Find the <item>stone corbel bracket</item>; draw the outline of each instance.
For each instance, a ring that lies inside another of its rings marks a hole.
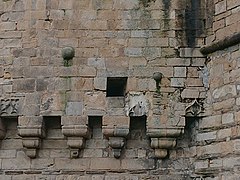
[[[113,155],[115,158],[120,158],[122,149],[124,147],[126,140],[127,135],[128,137],[129,131],[130,118],[125,116],[104,116],[103,119],[103,133],[109,140],[109,145],[112,149]]]
[[[70,157],[73,158],[78,158],[80,155],[80,150],[84,148],[85,146],[85,142],[86,138],[88,138],[90,134],[89,133],[89,129],[87,125],[88,120],[86,116],[63,116],[61,120],[62,127],[62,131],[63,135],[67,137],[67,144],[70,149]]]
[[[21,135],[22,139],[23,147],[26,148],[26,155],[30,157],[31,158],[35,158],[37,155],[37,151],[41,146],[41,139],[45,137],[45,128],[44,124],[43,117],[39,116],[30,116],[32,117],[24,116],[20,116],[18,119],[18,132],[20,137]]]
[[[165,158],[168,154],[168,150],[174,148],[176,145],[176,140],[183,132],[184,134],[184,128],[178,127],[166,127],[168,128],[163,128],[151,129],[147,130],[147,135],[150,137],[151,141],[151,147],[154,149],[155,153],[155,157],[161,159]]]

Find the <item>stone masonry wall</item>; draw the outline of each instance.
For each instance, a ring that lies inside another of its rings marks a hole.
[[[238,105],[237,62],[240,46],[231,47],[225,51],[216,52],[208,56],[211,61],[206,64],[206,57],[200,53],[200,47],[221,39],[223,33],[222,29],[240,25],[235,20],[239,5],[237,1],[177,0],[168,1],[164,0],[0,0],[0,79],[1,105],[0,136],[2,140],[0,150],[0,179],[8,180],[23,179],[84,179],[110,180],[117,179],[129,180],[134,179],[218,179],[228,177],[230,171],[233,179],[237,176],[238,154],[237,115]],[[64,50],[74,50],[74,58],[65,58]],[[218,28],[216,26],[223,18],[225,23]],[[211,17],[211,7],[215,7],[215,15]],[[224,82],[218,77],[224,73]]]
[[[233,179],[239,179],[240,176],[239,171],[239,104],[239,60],[240,57],[239,42],[234,44],[222,47],[220,43],[218,47],[209,53],[207,58],[208,60],[207,66],[209,74],[209,87],[205,104],[205,110],[206,117],[202,118],[199,122],[195,124],[197,134],[195,141],[197,145],[196,150],[195,172],[203,177],[209,176],[212,179],[222,179],[226,180]],[[221,0],[219,1],[214,1],[215,13],[213,17],[213,24],[208,30],[208,36],[206,39],[207,46],[210,46],[214,43],[223,42],[228,38],[239,33],[239,14],[240,16],[239,8],[240,2],[232,0]]]

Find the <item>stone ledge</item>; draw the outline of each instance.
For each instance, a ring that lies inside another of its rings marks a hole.
[[[201,53],[205,55],[210,54],[219,50],[223,50],[231,46],[233,46],[239,43],[240,43],[240,33],[237,33],[231,36],[229,36],[221,40],[206,46],[202,47],[200,50]]]

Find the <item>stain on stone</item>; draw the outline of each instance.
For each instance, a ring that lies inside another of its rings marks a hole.
[[[155,2],[157,0],[140,0],[139,3],[145,7],[149,7],[151,2]]]
[[[187,45],[190,47],[194,47],[196,43],[196,38],[203,34],[204,32],[205,20],[203,16],[202,9],[202,5],[201,0],[189,0],[186,6],[185,15],[185,30]]]
[[[170,19],[169,14],[170,13],[171,1],[167,0],[162,0],[163,5],[164,9],[164,20],[163,18],[164,22],[164,28],[165,30],[169,28]]]

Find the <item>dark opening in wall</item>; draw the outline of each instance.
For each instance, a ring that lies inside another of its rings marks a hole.
[[[83,154],[82,156],[87,158],[91,157],[91,158],[95,157],[99,158],[104,157],[109,157],[109,153],[110,153],[108,145],[108,140],[103,136],[102,129],[102,117],[100,116],[89,116],[88,119],[88,125],[90,130],[90,134],[91,136],[86,140],[86,144],[84,149],[83,150]]]
[[[130,139],[140,140],[145,139],[147,138],[146,133],[146,116],[143,116],[139,117],[130,117]]]
[[[5,136],[1,143],[2,148],[7,147],[9,148],[7,149],[12,149],[16,150],[18,149],[22,149],[22,140],[20,136],[19,137],[17,128],[18,124],[18,118],[16,117],[6,117],[2,118],[1,117],[3,128],[5,131]]]
[[[186,1],[185,20],[185,25],[187,45],[190,47],[194,47],[196,45],[197,39],[197,38],[201,37],[202,34],[204,34],[205,22],[205,18],[203,15],[203,10],[202,0],[188,0]]]
[[[61,117],[59,116],[47,116],[49,117],[44,117],[44,121],[46,130],[46,139],[64,139],[64,137],[62,133],[61,121]]]
[[[140,117],[130,117],[130,130],[127,142],[127,149],[148,149],[149,147],[149,142],[150,142],[146,134],[146,116],[142,116]]]
[[[100,116],[89,116],[88,121],[89,126],[91,134],[91,139],[101,139],[103,138],[102,127],[102,117]]]
[[[186,117],[185,121],[186,123],[183,135],[178,138],[177,142],[177,146],[178,152],[180,149],[180,151],[184,148],[194,146],[196,143],[196,136],[197,126],[199,119],[200,118],[194,117]]]
[[[127,78],[125,77],[108,77],[107,80],[107,97],[120,97],[125,95],[126,86],[127,82]]]

